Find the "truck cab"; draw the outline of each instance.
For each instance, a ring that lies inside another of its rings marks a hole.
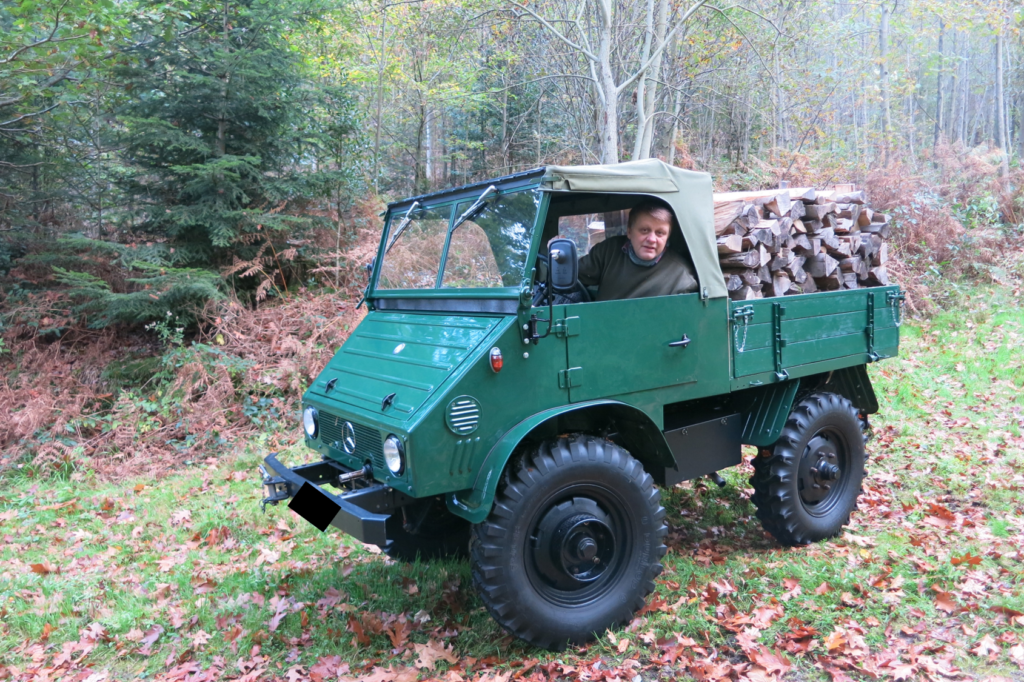
[[[897,354],[900,295],[897,287],[816,293],[750,301],[730,301],[716,252],[711,177],[652,160],[608,166],[546,167],[389,204],[365,296],[368,314],[303,396],[305,442],[320,460],[289,469],[272,454],[264,462],[265,504],[282,502],[322,531],[333,526],[402,560],[469,555],[480,597],[500,624],[518,637],[550,649],[580,642],[631,617],[652,589],[667,532],[658,489],[740,464],[742,444],[757,446],[753,498],[764,527],[785,544],[799,545],[835,536],[847,521],[860,489],[868,415],[878,410],[865,365]],[[699,285],[694,293],[602,301],[576,281],[575,262],[602,238],[610,238],[630,208],[653,197],[671,208],[677,220],[668,244],[691,262]]]

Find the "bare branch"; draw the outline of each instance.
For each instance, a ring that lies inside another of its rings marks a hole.
[[[671,42],[675,35],[686,22],[698,9],[706,4],[710,0],[698,0],[695,4],[691,6],[681,18],[677,22],[675,27],[666,35],[663,43],[655,49],[645,62],[641,65],[635,73],[615,88],[616,96],[645,74],[648,69],[658,56],[660,56]]]
[[[571,48],[578,50],[585,55],[592,61],[597,61],[597,57],[592,52],[572,41],[561,33],[555,26],[528,7],[511,0],[509,3],[533,17],[555,35],[559,39]],[[517,18],[522,15],[516,15]],[[705,2],[708,0],[701,0]]]

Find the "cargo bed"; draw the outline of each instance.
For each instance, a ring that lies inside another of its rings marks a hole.
[[[902,295],[897,286],[889,286],[807,294],[745,301],[729,301],[732,389],[736,390],[871,362],[896,355],[898,350]]]

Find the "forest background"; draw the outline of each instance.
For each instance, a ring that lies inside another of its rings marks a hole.
[[[1024,668],[1024,507],[1024,365],[1020,358],[1024,272],[1024,8],[1008,0],[898,0],[890,2],[579,0],[14,0],[0,3],[0,412],[0,680],[209,679],[539,680],[701,679],[1008,679]],[[659,590],[629,626],[577,651],[546,655],[504,636],[471,594],[466,563],[399,567],[341,535],[320,535],[282,509],[260,516],[254,465],[268,450],[304,457],[298,415],[301,394],[363,316],[357,307],[388,200],[548,164],[605,163],[652,157],[712,174],[719,191],[856,182],[891,220],[890,275],[909,295],[900,356],[871,369],[881,405],[861,509],[843,538],[807,549],[781,550],[757,527],[745,488],[748,465],[724,473],[731,485],[721,491],[697,481],[662,492],[671,527]]]
[[[734,5],[668,0],[425,0],[217,0],[22,0],[0,6],[0,364],[0,404],[11,417],[0,424],[0,467],[79,467],[124,471],[126,460],[155,470],[264,433],[294,441],[297,398],[361,314],[355,308],[380,227],[379,212],[388,200],[551,163],[598,163],[657,157],[675,165],[712,172],[718,190],[856,182],[867,188],[873,205],[894,215],[894,276],[911,294],[911,312],[926,315],[965,282],[1009,282],[1020,273],[1020,239],[1024,213],[1024,49],[1021,6],[1007,1],[808,2],[755,0]]]

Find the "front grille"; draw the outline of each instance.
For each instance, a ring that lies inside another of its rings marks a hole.
[[[370,460],[375,470],[381,471],[385,466],[380,432],[374,428],[368,427],[352,422],[356,442],[355,451],[350,455],[361,461]],[[341,452],[345,452],[343,445],[343,430],[346,419],[321,410],[319,418],[320,438],[323,443]]]

